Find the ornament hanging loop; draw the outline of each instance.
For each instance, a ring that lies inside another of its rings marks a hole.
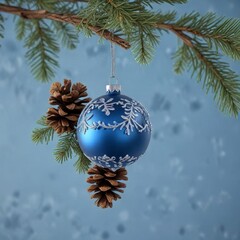
[[[110,86],[112,84],[118,84],[118,79],[116,77],[116,55],[115,46],[113,42],[111,41],[110,40],[110,44],[111,58],[111,74],[109,82]]]

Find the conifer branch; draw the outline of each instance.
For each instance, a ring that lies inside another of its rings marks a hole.
[[[76,135],[77,134],[75,132],[64,134],[60,136],[56,147],[54,153],[55,159],[60,163],[62,163],[68,160],[73,158],[74,154],[77,158],[77,160],[74,164],[76,171],[80,173],[83,172],[83,173],[87,171],[91,163],[89,159],[84,155],[77,141]],[[40,143],[44,143],[48,144],[49,142],[53,140],[54,134],[55,133],[53,128],[48,126],[46,122],[46,116],[44,116],[36,122],[43,127],[37,128],[33,130],[32,135],[32,141],[36,143],[36,144]]]
[[[54,75],[54,70],[58,65],[57,58],[58,58],[57,54],[59,51],[59,46],[55,37],[52,33],[51,28],[42,20],[37,20],[31,21],[31,26],[32,34],[28,36],[25,40],[25,45],[28,49],[26,56],[30,64],[31,70],[36,79],[44,81],[49,81]]]
[[[77,160],[74,164],[75,167],[78,172],[86,172],[88,169],[90,165],[90,161],[83,153],[77,141],[75,133],[70,133],[60,136],[60,137],[56,148],[54,154],[57,161],[61,163],[70,159],[74,156],[72,155],[75,154],[77,158]]]
[[[78,34],[76,28],[75,28],[70,25],[66,23],[58,22],[54,21],[53,24],[53,26],[55,30],[56,34],[60,39],[63,45],[64,46],[70,49],[74,49],[76,48],[78,43],[79,43],[78,38]]]
[[[240,109],[240,83],[238,79],[238,75],[232,71],[227,63],[222,62],[220,58],[217,53],[209,49],[208,45],[200,42],[196,39],[192,39],[184,33],[180,31],[170,30],[173,32],[183,41],[184,45],[178,49],[175,55],[176,62],[175,67],[176,72],[181,72],[187,68],[192,70],[192,76],[195,74],[199,82],[203,80],[203,87],[207,93],[211,89],[214,94],[214,98],[216,101],[221,111],[225,112],[231,115],[237,116]]]
[[[39,128],[37,128],[33,130],[32,135],[32,141],[38,144],[39,143],[44,143],[48,144],[52,139],[53,141],[54,134],[54,130],[46,124],[46,117],[44,116],[39,120],[36,122],[43,127]]]
[[[20,19],[17,19],[16,26],[15,26],[17,37],[18,40],[22,40],[26,37],[27,33],[27,32],[30,28],[29,29],[30,24],[22,18],[18,18]]]
[[[0,12],[3,12],[12,14],[17,15],[26,19],[46,19],[55,20],[53,21],[68,23],[77,26],[80,24],[86,24],[87,22],[86,20],[82,19],[78,16],[76,15],[60,14],[48,12],[47,10],[31,10],[13,6],[2,4],[0,4]],[[101,37],[105,38],[107,40],[111,41],[120,46],[126,49],[130,47],[129,43],[125,40],[109,31],[98,26],[95,26],[87,24],[87,28],[88,28],[95,33]]]
[[[236,19],[221,17],[217,17],[215,13],[208,13],[202,16],[198,13],[194,12],[193,13],[184,15],[177,21],[172,21],[172,23],[157,23],[156,28],[172,31],[180,37],[177,33],[184,33],[192,37],[194,36],[202,38],[208,45],[210,49],[214,48],[218,53],[220,48],[225,55],[229,56],[235,60],[240,60],[240,30],[239,32],[240,24],[240,20]]]
[[[72,146],[72,142],[74,139],[74,135],[72,134],[65,134],[61,136],[60,136],[55,150],[54,153],[55,158],[58,162],[63,163],[63,162],[68,160],[72,158],[73,151]]]
[[[88,172],[86,171],[90,168],[91,162],[82,152],[81,156],[80,154],[78,154],[78,158],[76,162],[75,161],[74,166],[77,172],[79,173],[83,173]]]

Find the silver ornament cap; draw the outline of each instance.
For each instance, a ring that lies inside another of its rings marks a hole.
[[[109,84],[107,85],[106,86],[106,92],[108,93],[119,92],[120,94],[121,90],[121,85],[119,84]]]

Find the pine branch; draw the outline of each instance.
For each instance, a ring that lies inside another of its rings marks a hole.
[[[178,74],[182,74],[188,67],[190,64],[190,57],[188,50],[188,46],[186,44],[182,44],[182,46],[178,48],[178,49],[174,55],[173,58],[175,61],[174,67],[174,71]]]
[[[208,13],[201,17],[199,13],[194,12],[190,14],[186,14],[177,21],[170,23],[157,23],[156,27],[167,30],[181,32],[189,34],[192,36],[196,36],[200,37],[205,40],[209,48],[214,48],[214,50],[218,52],[219,49],[226,55],[236,60],[240,60],[240,19],[235,19],[223,17],[217,17],[215,13]]]
[[[220,58],[217,53],[213,51],[209,51],[208,46],[200,43],[196,41],[195,47],[192,50],[193,57],[197,57],[193,63],[193,74],[198,71],[198,81],[203,81],[203,86],[207,92],[211,89],[214,94],[214,98],[218,105],[220,110],[236,117],[240,109],[240,83],[238,79],[238,75],[230,69],[229,64],[222,62]]]
[[[47,127],[48,126],[46,122],[46,116],[42,116],[37,122],[37,124],[41,125],[42,126]]]
[[[76,138],[75,133],[70,133],[68,134],[67,134],[60,136],[57,146],[54,153],[55,157],[58,162],[62,163],[73,157],[73,154],[75,154],[78,158],[74,165],[77,171],[80,172],[86,172],[90,165],[90,160],[87,158],[85,156],[79,146]]]
[[[157,23],[154,23],[154,24],[157,29],[161,27],[157,27],[160,26],[162,24],[168,25],[168,23],[174,22],[176,20],[177,12],[175,11],[171,11],[164,13],[160,11],[160,13],[159,11],[156,15],[157,21]]]
[[[214,98],[218,105],[220,110],[227,113],[231,115],[237,116],[240,109],[240,83],[237,78],[239,78],[237,74],[231,70],[228,64],[222,61],[217,52],[210,50],[207,44],[201,42],[197,39],[192,39],[180,31],[175,33],[183,40],[184,44],[175,54],[176,62],[175,69],[181,72],[187,68],[192,70],[192,76],[196,76],[199,82],[203,80],[203,87],[208,94],[210,88],[214,94]]]
[[[15,29],[16,31],[18,41],[19,40],[23,40],[26,36],[28,31],[30,30],[29,25],[30,25],[27,21],[22,18],[19,18],[16,23]]]
[[[101,27],[97,26],[93,26],[86,23],[87,21],[83,19],[82,19],[78,16],[74,15],[62,14],[52,13],[45,10],[31,10],[19,7],[12,6],[3,4],[0,4],[0,12],[4,12],[20,16],[26,19],[47,19],[55,21],[68,23],[77,26],[80,24],[87,24],[87,28],[98,35],[106,39],[111,41],[120,46],[126,49],[130,47],[129,43],[125,40],[121,38],[107,30],[101,28]]]
[[[134,37],[134,34],[129,36],[131,45],[132,45],[132,52],[135,57],[135,59],[138,63],[145,64],[149,64],[152,59],[154,55],[156,46],[159,44],[159,36],[155,33],[155,29],[152,27],[153,23],[151,23],[155,21],[155,16],[151,18],[150,19],[149,13],[147,10],[144,14],[147,20],[148,21],[144,22],[139,19],[137,20],[138,30]]]
[[[67,160],[72,158],[73,151],[72,146],[72,141],[74,141],[74,135],[72,134],[64,134],[59,137],[59,140],[57,144],[56,148],[54,152],[55,159],[59,162],[62,163]]]
[[[67,160],[72,159],[74,153],[76,155],[77,159],[77,160],[74,165],[76,169],[79,173],[81,172],[85,172],[87,171],[89,167],[91,162],[90,161],[83,153],[78,143],[76,138],[75,133],[69,133],[60,136],[55,150],[54,153],[55,158],[58,162],[62,163]],[[52,139],[53,141],[54,133],[54,129],[50,127],[46,124],[46,116],[44,116],[36,122],[43,127],[37,128],[33,130],[32,135],[32,141],[38,144],[39,143],[46,143],[48,144]]]
[[[30,64],[31,70],[35,78],[46,82],[50,80],[54,75],[54,71],[58,64],[57,60],[58,56],[57,54],[59,51],[59,47],[50,27],[42,20],[35,20],[31,22],[32,34],[28,35],[28,36],[25,40],[25,45],[28,49],[26,56]]]
[[[152,36],[144,31],[140,26],[139,28],[139,32],[133,37],[131,41],[132,47],[131,49],[136,61],[140,63],[146,64],[150,62],[153,57],[154,51],[155,53],[155,48],[153,48],[157,45],[158,41],[158,37],[152,38]]]
[[[229,64],[222,62],[219,52],[219,48],[224,53],[234,59],[239,60],[240,52],[240,32],[237,30],[240,26],[240,20],[238,19],[217,18],[215,14],[209,13],[202,17],[197,13],[192,13],[184,16],[174,23],[159,23],[155,25],[159,28],[170,31],[179,37],[184,43],[184,45],[178,49],[174,57],[176,61],[174,68],[177,73],[181,73],[186,69],[192,69],[192,75],[197,74],[198,81],[203,81],[203,86],[207,92],[212,89],[216,101],[221,111],[229,113],[231,115],[237,116],[240,109],[240,83],[238,79],[238,75],[230,69]]]
[[[141,63],[148,63],[152,58],[154,53],[155,47],[159,42],[159,36],[156,35],[154,25],[157,19],[157,15],[149,11],[144,7],[137,1],[131,1],[133,2],[116,0],[114,1],[104,1],[92,0],[84,10],[80,12],[80,17],[84,19],[88,19],[88,24],[94,25],[98,24],[104,29],[112,29],[116,32],[121,35],[125,35],[128,40],[132,46],[132,51],[135,56],[136,60]]]
[[[44,116],[39,120],[37,122],[38,124],[44,127],[40,128],[37,128],[33,130],[32,135],[32,141],[38,144],[39,143],[44,143],[48,144],[49,142],[49,141],[53,140],[54,134],[54,130],[46,124],[46,117]]]
[[[65,23],[59,22],[53,22],[53,27],[58,37],[61,41],[63,45],[64,46],[70,49],[74,49],[76,48],[78,43],[79,43],[78,38],[78,34],[77,29]]]
[[[74,164],[74,166],[77,172],[81,173],[82,171],[83,173],[87,172],[87,171],[90,167],[91,163],[89,159],[83,154],[81,156],[80,154],[77,160]]]

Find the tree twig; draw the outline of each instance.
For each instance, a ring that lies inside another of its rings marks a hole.
[[[170,24],[162,23],[160,24],[156,24],[155,27],[161,29],[169,30],[173,32],[175,31],[180,32],[187,32],[197,36],[205,38],[209,37],[217,39],[220,38],[222,38],[222,36],[220,35],[215,36],[209,35],[204,34],[194,29],[184,26],[177,26],[173,24]]]
[[[9,5],[1,4],[0,5],[0,12],[3,12],[13,14],[28,19],[48,19],[60,22],[65,22],[76,26],[80,24],[81,23],[86,23],[86,20],[85,20],[81,18],[76,15],[72,15],[53,13],[49,12],[45,10],[31,10]],[[94,26],[92,25],[86,24],[89,29],[93,32],[102,37],[120,46],[125,49],[129,49],[130,45],[126,40],[121,38],[109,31],[98,26]]]

